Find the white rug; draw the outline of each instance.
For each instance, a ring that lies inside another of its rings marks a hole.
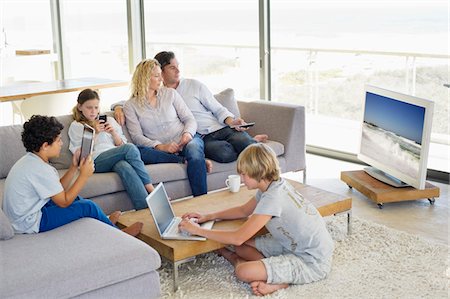
[[[330,233],[336,241],[332,271],[327,279],[313,284],[292,286],[274,293],[264,298],[445,298],[449,298],[450,274],[448,267],[448,247],[444,245],[431,243],[412,235],[388,228],[384,226],[353,217],[351,236],[346,236],[346,216],[342,215],[337,217],[330,217],[326,219]],[[163,298],[243,298],[254,297],[248,285],[237,280],[233,272],[233,267],[223,258],[212,253],[199,256],[196,261],[181,265],[179,272],[179,288],[177,292],[173,293],[172,274],[172,267],[165,261],[159,271]]]

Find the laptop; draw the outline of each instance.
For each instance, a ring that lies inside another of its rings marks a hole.
[[[178,226],[181,221],[181,217],[176,217],[174,213],[166,191],[162,182],[157,185],[157,186],[146,198],[146,200],[157,229],[162,239],[177,240],[187,240],[206,241],[205,237],[196,236],[181,232],[178,227]],[[215,221],[209,221],[204,223],[200,224],[201,227],[207,229],[211,229]]]

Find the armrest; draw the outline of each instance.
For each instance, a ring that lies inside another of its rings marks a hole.
[[[249,102],[237,101],[242,118],[248,122],[254,122],[257,124],[248,131],[250,135],[261,134],[267,134],[269,139],[282,143],[284,146],[285,152],[284,156],[286,160],[286,171],[296,171],[306,169],[305,154],[305,110],[303,106],[296,105],[285,103],[280,103],[258,100]]]

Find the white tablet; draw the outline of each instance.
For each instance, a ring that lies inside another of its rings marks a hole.
[[[94,128],[86,124],[84,124],[84,126],[82,138],[81,150],[80,154],[79,163],[78,163],[80,166],[80,161],[84,158],[88,157],[92,152],[93,150],[95,132]]]

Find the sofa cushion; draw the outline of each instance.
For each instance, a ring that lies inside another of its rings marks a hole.
[[[73,120],[72,115],[57,116],[58,120],[64,127],[61,133],[61,137],[63,144],[59,157],[50,159],[50,163],[57,169],[65,169],[69,168],[72,162],[73,156],[69,149],[69,143],[70,143],[68,135],[68,130],[70,125]]]
[[[16,161],[20,159],[26,152],[25,148],[21,140],[21,134],[23,130],[22,125],[15,125],[11,126],[0,126],[0,162],[0,178],[5,178]]]
[[[234,90],[230,88],[228,88],[213,96],[217,99],[217,101],[231,112],[236,118],[240,118],[240,112],[238,107],[237,102],[234,96]]]
[[[141,241],[124,233],[117,229],[90,218],[85,218],[47,232],[29,235],[16,235],[13,239],[0,242],[0,251],[4,257],[15,257],[13,258],[0,258],[0,269],[10,269],[3,272],[0,287],[1,297],[34,298],[65,298],[72,297],[134,278],[153,271],[160,267],[160,257],[154,249]],[[33,265],[31,269],[25,265]]]
[[[0,203],[0,240],[7,240],[13,237],[14,236],[14,232],[9,220],[4,213],[1,208],[1,201]]]

